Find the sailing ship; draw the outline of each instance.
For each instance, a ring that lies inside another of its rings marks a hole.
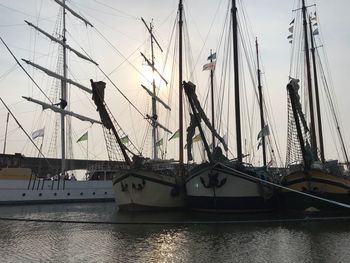
[[[273,197],[273,188],[264,182],[270,180],[267,173],[257,173],[256,169],[251,165],[243,162],[240,113],[239,80],[238,32],[238,25],[236,1],[232,0],[231,10],[233,41],[234,70],[235,108],[237,151],[237,159],[230,160],[222,153],[222,149],[217,145],[215,147],[215,138],[219,140],[227,151],[227,146],[223,138],[218,135],[213,126],[206,117],[201,107],[195,94],[195,85],[189,82],[184,83],[184,88],[192,110],[191,124],[187,131],[187,144],[190,145],[194,131],[196,126],[199,130],[200,134],[209,161],[198,165],[191,170],[186,178],[187,204],[191,210],[214,212],[257,212],[270,210],[274,207]],[[213,139],[213,150],[211,151],[200,123],[203,121],[211,131]],[[188,148],[189,159],[191,158],[190,153],[190,146]],[[265,125],[263,118],[262,125]],[[260,81],[259,86],[261,90]]]
[[[306,75],[306,81],[303,82],[308,94],[309,120],[303,112],[299,94],[300,86],[300,81],[293,77],[287,85],[288,99],[288,133],[287,158],[288,172],[282,181],[283,186],[288,187],[281,190],[283,205],[286,209],[307,212],[326,212],[330,210],[340,210],[344,209],[343,204],[350,205],[350,181],[344,174],[344,169],[339,165],[337,160],[326,161],[325,157],[320,97],[318,78],[319,70],[317,66],[316,59],[317,52],[315,42],[315,37],[318,33],[318,28],[314,28],[316,17],[311,15],[308,11],[305,0],[302,0],[300,9],[302,13],[302,26],[301,30],[304,44],[303,48]],[[338,120],[336,115],[334,115],[343,151],[348,165],[348,160],[346,151],[340,131]],[[291,24],[291,32],[295,31],[294,19]],[[295,42],[295,38],[289,41]],[[314,107],[316,104],[316,112]]]
[[[92,82],[92,86],[94,94],[93,99],[99,112],[104,127],[108,130],[112,130],[117,144],[121,150],[128,168],[116,172],[113,178],[113,184],[117,205],[121,211],[167,210],[180,209],[184,208],[184,200],[185,194],[183,186],[183,173],[184,171],[183,158],[182,132],[179,132],[180,140],[180,162],[172,160],[164,160],[159,158],[158,153],[158,147],[159,141],[158,132],[158,128],[162,129],[166,132],[171,133],[171,131],[158,122],[157,103],[161,104],[166,110],[170,110],[169,106],[157,96],[154,74],[158,74],[164,82],[167,82],[155,67],[154,48],[155,43],[162,52],[161,47],[153,33],[153,27],[152,22],[149,26],[142,17],[142,21],[150,35],[151,49],[151,59],[148,59],[142,52],[141,54],[147,65],[151,67],[153,75],[152,84],[152,90],[148,89],[145,85],[141,85],[144,90],[150,95],[152,102],[152,115],[146,115],[146,118],[150,123],[152,127],[152,136],[153,154],[152,158],[144,158],[139,151],[131,151],[121,139],[127,137],[124,133],[121,137],[114,125],[118,125],[104,101],[103,91],[106,85],[102,82]],[[180,113],[180,126],[179,131],[182,130],[182,71],[182,29],[182,13],[183,5],[181,0],[180,0],[178,12],[179,16],[179,28],[180,63],[179,81],[180,99],[179,103]],[[129,137],[126,141],[130,142]]]
[[[24,21],[36,31],[60,46],[62,50],[63,62],[62,74],[57,73],[31,61],[23,59],[24,62],[45,73],[49,76],[61,82],[61,86],[60,103],[55,103],[44,93],[49,103],[28,97],[23,97],[24,99],[42,106],[43,110],[48,109],[60,114],[61,118],[61,172],[58,174],[47,175],[46,177],[38,177],[29,169],[21,167],[10,167],[1,169],[0,174],[0,204],[29,203],[65,202],[88,201],[113,201],[114,199],[111,180],[106,180],[105,176],[102,180],[95,180],[92,171],[90,171],[90,177],[87,181],[67,180],[66,143],[66,116],[72,116],[83,121],[87,121],[93,124],[101,124],[101,122],[93,119],[73,112],[66,108],[68,103],[67,96],[67,83],[75,86],[86,92],[91,94],[92,90],[68,78],[67,69],[67,49],[78,57],[95,65],[99,65],[94,60],[69,46],[66,37],[66,13],[68,12],[81,21],[87,26],[93,26],[89,21],[78,14],[66,4],[65,0],[55,0],[55,3],[59,5],[62,11],[62,30],[59,37],[55,37],[28,21]],[[47,161],[40,148],[37,147],[30,136],[28,136],[29,140],[33,143],[44,160]],[[2,100],[2,102],[20,127],[24,130],[14,115]],[[1,39],[4,44],[19,65],[24,69],[3,40]],[[37,87],[42,91],[32,77],[26,72]]]

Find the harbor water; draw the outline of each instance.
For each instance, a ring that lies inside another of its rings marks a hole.
[[[239,217],[227,216],[211,216],[201,213],[119,213],[114,202],[109,203],[61,204],[18,206],[6,206],[0,207],[0,254],[1,262],[261,262],[349,262],[350,254],[350,220],[321,220],[316,221],[302,220],[274,220],[265,215],[246,221]]]

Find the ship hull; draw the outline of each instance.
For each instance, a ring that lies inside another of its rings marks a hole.
[[[283,186],[322,198],[345,204],[350,205],[350,187],[349,180],[345,178],[336,176],[317,170],[311,170],[307,172],[294,172],[287,175],[283,181]],[[282,189],[281,194],[282,208],[287,210],[296,211],[312,212],[343,211],[349,210],[349,209],[341,206],[304,195],[289,191],[286,189]]]
[[[0,180],[0,205],[24,204],[45,203],[58,203],[81,202],[110,202],[114,201],[114,197],[112,185],[112,181],[65,181],[61,180],[58,184],[58,181],[37,179],[35,180]]]
[[[148,171],[141,169],[134,169],[127,171],[118,173],[113,176],[113,186],[117,205],[121,211],[129,211],[174,210],[182,209],[184,206],[184,193],[178,179],[174,176],[160,172]]]
[[[228,170],[219,166],[201,165],[202,167],[195,168],[197,172],[195,172],[186,179],[187,203],[191,210],[211,212],[219,212],[242,213],[271,211],[274,207],[274,202],[272,196],[272,190],[269,186],[265,186],[253,179],[249,178],[239,171]]]

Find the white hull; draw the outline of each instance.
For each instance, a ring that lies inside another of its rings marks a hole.
[[[175,181],[175,176],[163,175],[158,172],[154,172],[135,169],[135,170],[126,171],[125,173],[116,174],[113,179],[113,184],[116,201],[120,210],[136,210],[140,211],[145,210],[156,210],[179,209],[184,207],[184,194]]]
[[[194,210],[230,212],[249,212],[271,210],[271,204],[270,199],[272,195],[272,190],[261,184],[261,183],[250,178],[239,171],[235,172],[226,170],[217,166],[211,167],[206,165],[201,169],[200,169],[187,178],[186,182],[187,200],[189,207]],[[212,179],[212,183],[209,183],[210,174],[217,175],[216,179]]]
[[[112,184],[111,180],[101,181],[65,181],[63,186],[63,182],[61,179],[58,189],[58,181],[46,180],[10,180],[2,179],[0,182],[0,204],[22,204],[43,203],[78,202],[88,201],[92,202],[99,201],[113,201],[114,199]]]

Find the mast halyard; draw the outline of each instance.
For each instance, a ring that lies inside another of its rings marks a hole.
[[[232,0],[232,4],[231,11],[232,17],[233,39],[233,45],[234,67],[234,79],[235,101],[235,108],[236,128],[236,132],[237,154],[237,160],[241,163],[243,158],[242,157],[242,147],[241,130],[240,109],[240,105],[239,82],[239,69],[238,46],[238,26],[237,13],[236,0]]]
[[[257,74],[258,86],[259,100],[260,112],[261,130],[263,130],[265,126],[264,116],[263,101],[262,89],[261,80],[261,72],[259,62],[259,52],[258,41],[256,37],[256,47],[257,65]],[[263,135],[261,139],[262,141],[263,160],[263,166],[266,167],[266,149],[265,136]]]
[[[179,14],[179,22],[178,20],[179,26],[179,154],[180,172],[180,176],[183,175],[184,154],[183,149],[184,148],[183,143],[183,89],[182,84],[183,86],[182,65],[183,61],[181,60],[183,59],[182,54],[182,35],[183,19],[182,14],[183,16],[183,1],[179,0],[178,10]]]
[[[306,62],[307,80],[308,95],[309,99],[310,120],[311,124],[310,125],[311,145],[311,149],[314,160],[318,160],[317,151],[316,132],[315,125],[314,117],[313,96],[312,87],[311,72],[310,57],[309,50],[308,35],[307,22],[308,24],[307,15],[307,8],[305,4],[305,0],[302,0],[302,9],[303,19],[304,41],[304,45]]]
[[[319,95],[319,91],[318,80],[316,64],[315,52],[316,50],[315,43],[313,35],[312,25],[311,18],[309,18],[309,24],[311,44],[311,51],[313,67],[313,73],[315,89],[315,99],[316,103],[317,119],[318,131],[319,141],[320,151],[321,163],[325,163],[324,147],[323,138],[322,120],[321,113]]]

